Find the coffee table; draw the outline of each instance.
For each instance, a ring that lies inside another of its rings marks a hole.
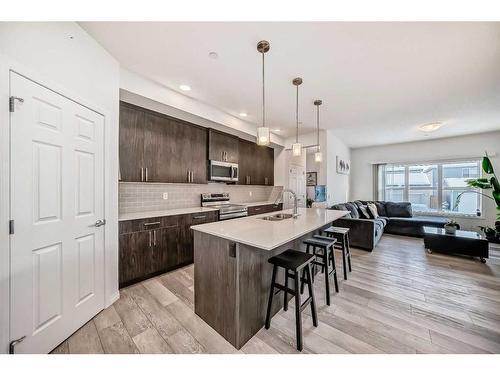
[[[489,258],[489,243],[483,236],[476,232],[471,231],[457,230],[455,234],[447,234],[443,228],[428,227],[424,227],[424,245],[428,252],[432,253],[433,251],[441,253],[466,255],[474,257],[479,257],[482,263],[486,263],[486,258]]]

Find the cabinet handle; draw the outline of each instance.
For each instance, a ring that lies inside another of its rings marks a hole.
[[[153,232],[149,231],[149,247],[152,247],[152,233]]]
[[[145,223],[143,224],[144,226],[159,225],[160,223],[160,221],[156,221],[158,222]]]
[[[194,180],[194,171],[191,171],[191,181],[193,184]]]
[[[268,185],[268,177],[265,177],[265,185]]]
[[[145,181],[144,180],[144,168],[141,167],[141,182]]]
[[[146,166],[145,171],[145,180],[147,183],[148,179],[148,169]]]
[[[206,218],[206,215],[202,215],[198,216],[193,216],[193,219],[202,219]]]
[[[255,211],[259,211],[263,208],[258,207],[260,208],[254,208]]]
[[[190,179],[191,175],[189,169],[187,172],[187,181],[188,183],[191,182]]]
[[[155,247],[157,243],[156,240],[156,230],[154,230],[153,233],[153,243]]]

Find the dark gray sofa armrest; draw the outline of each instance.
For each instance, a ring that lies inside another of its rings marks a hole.
[[[357,218],[340,218],[333,222],[333,226],[345,227],[350,229],[349,234],[350,242],[351,246],[367,250],[372,251],[378,241],[378,238],[376,238],[376,225],[373,220]]]

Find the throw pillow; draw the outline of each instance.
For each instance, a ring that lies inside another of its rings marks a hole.
[[[372,217],[375,219],[379,217],[378,210],[377,211],[377,206],[372,202],[373,203],[368,203],[367,207],[370,212]]]
[[[407,202],[386,202],[386,210],[389,218],[390,217],[412,217],[412,210],[411,203]]]
[[[370,219],[371,217],[368,211],[368,207],[364,205],[359,205],[358,207],[360,214],[360,216],[361,218]]]

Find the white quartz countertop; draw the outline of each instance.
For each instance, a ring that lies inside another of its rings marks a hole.
[[[274,204],[274,201],[259,201],[255,202],[245,202],[241,203],[235,202],[233,203],[238,204],[246,205],[247,207],[251,207],[265,205]]]
[[[280,213],[292,213],[292,210],[286,210],[230,220],[197,225],[191,227],[193,230],[212,235],[265,250],[271,250],[328,224],[346,215],[349,211],[331,210],[320,208],[298,208],[299,217],[295,218],[286,219],[279,221],[269,221],[263,220],[260,218]]]
[[[190,208],[184,208],[163,210],[147,211],[131,213],[125,213],[119,215],[119,221],[135,220],[156,217],[161,217],[186,214],[200,213],[212,211],[218,211],[214,208],[200,207],[192,207]]]

